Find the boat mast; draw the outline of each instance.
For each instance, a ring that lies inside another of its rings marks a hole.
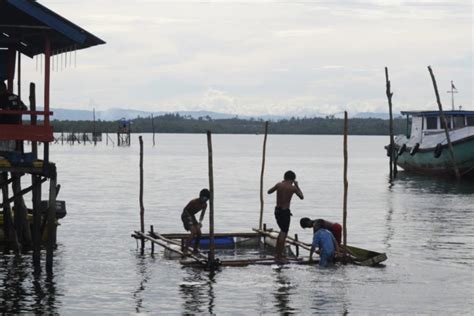
[[[454,85],[452,79],[451,82],[451,90],[446,92],[449,93],[450,93],[452,97],[452,108],[453,112],[455,110],[454,103],[454,93],[458,93],[457,90],[457,89]]]

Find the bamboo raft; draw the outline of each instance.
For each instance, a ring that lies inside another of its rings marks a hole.
[[[154,246],[156,245],[161,247],[180,258],[180,263],[186,267],[208,267],[213,265],[220,266],[239,267],[251,265],[267,265],[296,264],[300,265],[319,264],[319,259],[309,261],[309,257],[301,257],[292,253],[290,246],[296,247],[296,252],[298,255],[300,248],[309,252],[311,248],[311,244],[303,242],[291,237],[287,237],[286,241],[287,253],[287,259],[283,260],[276,260],[274,256],[265,254],[261,254],[255,258],[233,259],[216,259],[212,265],[202,246],[197,252],[192,252],[192,250],[185,247],[185,241],[189,236],[189,234],[180,233],[160,234],[151,230],[146,234],[136,230],[132,236],[138,239],[144,239],[152,243],[152,252],[154,252]],[[272,229],[260,229],[254,228],[253,232],[237,233],[214,233],[214,239],[229,238],[255,239],[258,243],[248,243],[261,248],[260,245],[273,247],[272,241],[276,240],[279,232]],[[387,259],[386,254],[367,250],[351,246],[346,246],[348,257],[347,263],[364,266],[376,266]],[[205,241],[210,238],[209,234],[203,234],[201,240]],[[225,249],[229,247],[219,247],[219,243],[216,243],[216,249]],[[238,243],[234,243],[233,249],[239,248]],[[342,261],[343,256],[339,256],[336,261]]]

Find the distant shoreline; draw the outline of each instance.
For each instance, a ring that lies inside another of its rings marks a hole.
[[[231,118],[232,119],[213,119],[209,117],[191,118],[173,114],[155,117],[152,122],[151,117],[130,119],[131,133],[153,133],[153,125],[156,133],[184,133],[188,134],[203,133],[209,130],[216,134],[260,134],[264,132],[264,120]],[[269,122],[268,134],[301,135],[343,135],[344,119],[331,117],[317,118],[293,118]],[[53,120],[51,124],[55,133],[92,133],[93,131],[105,133],[117,133],[121,121],[63,121]],[[373,118],[350,118],[349,123],[349,135],[389,135],[389,120]],[[393,121],[395,134],[403,134],[406,130],[406,119],[397,118]]]

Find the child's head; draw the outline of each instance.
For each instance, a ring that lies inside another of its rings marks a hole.
[[[296,176],[294,172],[290,170],[288,171],[286,171],[284,175],[284,180],[288,180],[293,181],[296,179]]]
[[[324,220],[322,219],[317,219],[315,222],[314,227],[315,231],[320,230],[318,229],[324,228]]]
[[[304,217],[300,219],[300,226],[303,228],[311,228],[313,225],[313,223],[311,219],[307,217]]]
[[[205,188],[200,191],[199,197],[201,201],[205,202],[210,199],[210,191],[207,189]]]

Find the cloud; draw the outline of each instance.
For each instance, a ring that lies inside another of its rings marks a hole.
[[[468,1],[409,0],[269,1],[136,1],[114,0],[67,2],[51,0],[41,2],[87,30],[104,39],[108,44],[77,52],[78,67],[52,73],[52,103],[57,107],[88,108],[91,100],[100,108],[125,107],[146,110],[172,110],[201,109],[231,112],[237,114],[288,114],[314,112],[334,113],[346,109],[352,111],[386,111],[384,67],[389,67],[394,93],[394,107],[429,109],[433,104],[432,88],[425,66],[432,65],[441,87],[448,86],[451,79],[455,81],[459,91],[455,98],[467,108],[472,107],[472,4]],[[36,81],[41,92],[42,74],[35,71],[35,61],[24,60],[24,92],[29,81]]]

